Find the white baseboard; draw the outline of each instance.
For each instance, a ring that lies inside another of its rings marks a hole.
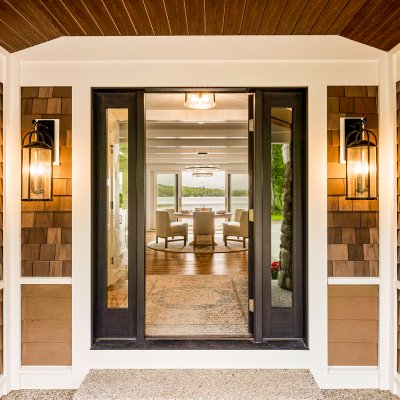
[[[45,366],[47,367],[33,366],[31,367],[21,367],[20,372],[20,389],[78,389],[86,374],[72,374],[72,367]]]
[[[378,367],[362,367],[356,366],[352,367],[340,366],[329,367],[326,374],[322,374],[315,377],[318,384],[322,389],[379,389],[379,374],[380,372]]]

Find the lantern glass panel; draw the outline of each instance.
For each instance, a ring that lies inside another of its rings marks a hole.
[[[22,169],[22,200],[51,200],[52,196],[52,149],[39,147],[25,147],[22,151],[23,166]]]
[[[368,145],[360,145],[358,146],[348,147],[347,152],[347,197],[351,199],[369,199],[377,197],[377,147],[374,145],[366,146]]]

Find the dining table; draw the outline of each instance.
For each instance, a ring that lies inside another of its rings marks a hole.
[[[193,218],[193,212],[180,212],[178,211],[173,214],[177,219],[188,218]],[[214,212],[215,218],[220,218],[230,221],[231,218],[233,214],[232,212],[223,212],[225,213]]]

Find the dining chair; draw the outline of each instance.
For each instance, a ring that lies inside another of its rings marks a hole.
[[[193,248],[195,251],[197,244],[197,235],[206,235],[211,236],[212,245],[212,249],[215,250],[215,244],[214,240],[215,234],[215,222],[214,224],[215,217],[215,213],[210,211],[195,211],[193,214],[193,233],[194,237]]]
[[[228,240],[242,242],[245,249],[246,245],[246,240],[248,237],[248,223],[249,225],[248,216],[248,210],[242,210],[239,222],[235,221],[229,222],[223,222],[223,239],[226,247]],[[231,238],[232,236],[236,237],[235,239]]]
[[[156,244],[159,238],[164,238],[165,242],[165,248],[168,248],[168,243],[183,240],[184,242],[184,246],[186,246],[187,239],[188,235],[188,224],[181,222],[171,222],[169,213],[165,210],[158,210],[156,213]],[[175,237],[183,237],[179,238],[175,239]],[[172,239],[168,238],[172,237]]]

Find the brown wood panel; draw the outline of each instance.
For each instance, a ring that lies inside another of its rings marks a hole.
[[[223,33],[226,35],[238,35],[240,34],[243,18],[245,7],[246,2],[242,0],[225,0],[225,16],[223,26]]]
[[[241,28],[241,35],[254,35],[258,32],[260,25],[267,3],[267,1],[263,0],[254,0],[252,1],[247,1],[244,12],[243,20]]]
[[[22,365],[27,366],[68,366],[72,365],[72,343],[22,343]]]
[[[171,34],[171,30],[164,2],[164,0],[143,0],[148,14],[151,21],[155,21],[152,27],[153,27],[154,34],[162,36],[169,35]]]
[[[205,0],[185,0],[185,6],[189,35],[205,35]]]
[[[189,33],[187,23],[186,11],[185,0],[164,0],[165,5],[172,34],[173,35],[188,35]]]
[[[266,5],[262,19],[258,30],[258,34],[265,35],[275,34],[276,29],[281,18],[283,18],[283,13],[287,0],[277,0],[275,1],[268,1]]]
[[[20,13],[5,0],[0,0],[0,19],[6,23],[10,26],[19,26],[18,34],[23,37],[26,41],[32,45],[36,45],[48,40],[45,35],[40,32],[30,21],[25,19]]]
[[[349,20],[351,20],[354,16],[367,2],[367,0],[350,0],[343,10],[330,27],[327,32],[327,34],[340,34],[343,29],[347,26]]]
[[[31,24],[45,36],[47,40],[51,40],[61,36],[67,33],[55,17],[44,7],[40,1],[32,0],[4,0],[19,13]]]
[[[103,35],[108,36],[119,36],[120,34],[116,26],[114,21],[107,10],[104,6],[103,2],[99,2],[98,0],[81,0],[84,7],[91,16],[101,31]]]
[[[136,30],[129,16],[124,4],[123,0],[111,0],[106,2],[102,2],[106,8],[121,35],[126,36],[133,36],[137,35]]]
[[[54,7],[54,2],[51,0],[40,0],[43,6],[47,9],[48,13],[52,14],[57,20],[63,28],[64,28],[68,35],[73,36],[79,36],[86,35],[85,31],[82,28],[76,20],[68,12],[65,8],[64,3],[60,0],[59,7]]]
[[[375,32],[372,37],[365,41],[365,43],[371,46],[379,48],[383,50],[389,51],[399,43],[399,39],[397,35],[399,31],[399,27],[400,9],[397,9]]]
[[[65,0],[60,0],[65,8],[64,12],[68,20],[71,16],[76,22],[76,23],[84,33],[85,35],[92,36],[96,36],[103,35],[102,31],[93,17],[91,13],[89,13],[87,8],[83,6],[81,2],[77,2]],[[63,19],[57,18],[61,21]]]
[[[222,35],[223,31],[225,14],[225,0],[205,0],[206,34],[211,35]]]
[[[259,0],[154,0],[113,0],[98,2],[94,0],[79,0],[71,2],[62,0],[55,3],[51,0],[0,0],[0,44],[10,51],[15,51],[65,35],[171,35],[190,35],[287,34],[338,34],[387,51],[400,41],[400,30],[397,29],[400,4],[397,0]]]
[[[71,285],[22,285],[21,293],[22,297],[22,306],[21,315],[22,323],[21,327],[22,365],[71,365],[72,350],[71,352],[72,338],[72,290]]]
[[[378,336],[379,328],[378,324],[379,314],[379,287],[376,285],[330,285],[328,288],[328,364],[339,366],[354,366],[377,365],[378,361]]]
[[[283,12],[286,17],[280,19],[275,32],[276,35],[290,35],[295,27],[303,12],[307,4],[307,0],[288,0],[286,4],[285,8]]]
[[[328,343],[328,366],[374,366],[378,365],[378,345],[375,343]]]
[[[318,34],[322,35],[327,33],[330,28],[343,10],[348,2],[348,0],[336,0],[334,1],[328,1],[325,6],[323,11],[320,16],[314,24],[309,33],[312,34]]]
[[[373,0],[367,3],[360,11],[360,12],[356,14],[352,20],[354,21],[353,29],[350,29],[350,24],[342,33],[346,32],[346,37],[355,40],[363,42],[368,42],[368,40],[381,26],[385,24],[385,20],[391,17],[398,8],[399,4],[398,0],[383,0],[377,1]]]
[[[317,20],[325,7],[328,0],[309,0],[306,5],[304,9],[291,34],[298,35],[304,35],[308,34],[310,30]]]
[[[72,341],[72,321],[42,320],[26,320],[22,322],[22,343],[67,343]]]

